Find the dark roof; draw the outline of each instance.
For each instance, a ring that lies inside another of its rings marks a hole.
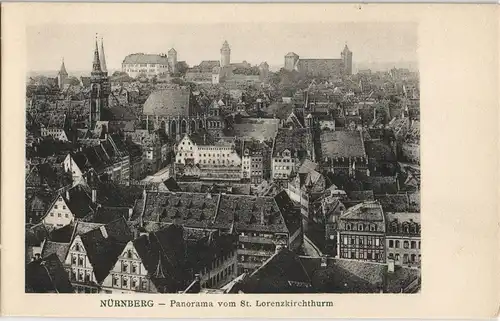
[[[405,212],[409,211],[410,207],[408,195],[405,193],[403,194],[385,194],[375,195],[375,199],[380,203],[384,211],[391,212]]]
[[[289,150],[291,154],[291,157],[305,158],[307,155],[307,151],[311,149],[311,138],[308,129],[294,129],[280,128],[277,133],[275,140],[274,140],[272,156],[275,157],[282,157],[281,153],[285,150]]]
[[[341,214],[339,220],[346,223],[349,221],[354,221],[354,223],[363,222],[368,222],[373,223],[377,225],[377,231],[381,232],[385,231],[385,226],[384,213],[380,204],[376,201],[371,201],[367,202],[361,203],[351,207]],[[344,225],[339,224],[339,228],[344,229],[345,231]]]
[[[88,194],[86,188],[82,185],[77,185],[70,189],[66,193],[62,195],[68,207],[72,213],[76,218],[82,218],[86,216],[94,211],[94,206],[91,198]]]
[[[44,239],[49,235],[49,233],[43,223],[39,223],[39,224],[33,226],[25,230],[25,242],[26,246],[39,246]]]
[[[276,203],[281,212],[290,235],[294,234],[297,230],[301,228],[302,222],[302,217],[300,207],[295,204],[290,198],[288,194],[283,190],[274,197]]]
[[[374,194],[386,194],[384,193],[394,194],[398,192],[399,188],[397,178],[396,176],[367,176],[364,180],[367,184],[368,189],[373,190]]]
[[[171,177],[164,181],[163,182],[163,183],[168,190],[169,191],[173,192],[177,192],[181,191],[181,189],[174,178],[172,177]]]
[[[64,269],[57,255],[54,253],[43,258],[43,259],[31,262],[26,266],[25,273],[25,288],[26,292],[37,293],[72,293],[74,292],[67,273]]]
[[[248,277],[242,281],[240,285],[236,285],[233,289],[240,290],[245,293],[303,293],[312,292],[311,278],[297,255],[287,249],[282,249],[266,261],[261,267],[256,270]]]
[[[61,243],[50,241],[46,241],[44,244],[41,255],[42,257],[46,257],[52,254],[56,254],[61,263],[64,263],[66,256],[70,246],[70,243]]]
[[[150,278],[160,293],[169,293],[176,292],[184,288],[186,278],[185,263],[185,259],[186,247],[183,236],[183,227],[176,225],[171,225],[156,232],[141,236],[133,241],[134,246],[142,261],[142,263],[148,272]]]
[[[189,116],[190,112],[189,110],[190,90],[182,88],[169,88],[152,92],[144,104],[143,109],[143,115],[166,116]],[[176,125],[180,127],[180,124]]]
[[[133,236],[124,219],[120,219],[109,223],[96,229],[90,231],[80,236],[84,245],[89,260],[92,265],[96,279],[99,284],[105,279],[115,264],[119,255],[121,254],[127,243],[132,240]]]
[[[123,218],[128,221],[129,211],[130,209],[127,207],[99,207],[96,212],[94,216],[93,222],[96,223],[106,224],[119,219]]]
[[[331,158],[346,157],[366,157],[365,150],[363,144],[362,134],[358,131],[326,131],[321,133],[321,146],[322,156]]]
[[[103,206],[112,207],[133,207],[137,199],[141,197],[143,192],[142,187],[133,185],[127,186],[121,184],[117,184],[111,182],[107,183],[102,183],[98,185],[97,190],[97,202]]]

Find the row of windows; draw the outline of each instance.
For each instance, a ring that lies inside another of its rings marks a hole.
[[[121,272],[125,273],[138,274],[139,272],[139,267],[138,263],[129,264],[129,262],[123,261],[122,260],[121,268]]]
[[[351,230],[356,231],[354,230],[361,231],[376,231],[377,229],[376,225],[374,224],[364,224],[360,223],[356,224],[346,223],[345,227],[347,231],[348,230]]]
[[[209,278],[206,282],[202,283],[203,288],[204,287],[208,287],[209,288],[217,286],[221,281],[225,280],[228,276],[232,275],[236,268],[236,264],[226,267],[226,268],[215,275]]]
[[[417,263],[421,261],[421,255],[418,255],[418,262],[416,254],[410,254],[412,255],[404,254],[403,257],[403,264],[413,263]],[[397,254],[389,253],[388,256],[389,259],[393,259],[397,262],[399,263],[400,261],[400,254]]]
[[[411,224],[411,227],[410,224],[403,224],[402,228],[402,232],[406,233],[404,234],[408,234],[411,232],[412,234],[416,234],[418,230],[418,229],[416,224]],[[394,233],[398,233],[399,227],[397,223],[392,223],[390,227],[391,232]]]
[[[275,248],[274,244],[258,243],[240,242],[239,247],[241,249],[251,250],[256,251],[267,251],[272,252],[276,249]]]
[[[403,244],[403,248],[406,249],[410,248],[412,249],[416,249],[417,247],[417,242],[415,241],[410,241],[412,242],[406,241],[404,241]],[[395,240],[389,240],[389,248],[400,248],[400,242],[399,240],[393,241]],[[418,241],[418,249],[422,248],[421,247],[421,243],[422,242]]]
[[[147,290],[148,286],[148,282],[146,279],[142,279],[137,277],[132,277],[116,275],[112,275],[112,285],[113,287],[129,289],[135,290],[139,290],[139,286],[140,286],[140,290],[144,291]]]
[[[75,266],[82,266],[83,268],[85,261],[85,257],[84,255],[80,255],[72,254],[71,257],[71,264]],[[78,248],[77,252],[79,250]]]
[[[61,213],[57,213],[57,217],[60,218],[62,217],[62,214]],[[69,214],[67,213],[65,213],[64,216],[65,218],[69,218]],[[53,217],[56,215],[54,213],[50,213],[50,216]]]
[[[282,159],[284,160],[277,158],[279,159],[275,159],[275,162],[279,163],[280,162],[288,163],[292,161],[289,159]]]
[[[378,261],[382,258],[381,254],[377,252],[374,253],[369,251],[370,252],[362,252],[352,251],[346,252],[348,251],[343,251],[341,254],[341,258],[359,259],[373,260]]]
[[[54,209],[58,209],[58,205],[54,205]],[[63,204],[62,209],[65,210],[66,208],[65,204],[64,206]]]
[[[288,174],[284,173],[274,173],[273,176],[275,179],[284,179],[288,178]]]
[[[98,289],[94,287],[89,287],[77,285],[75,285],[73,286],[76,293],[99,293]]]
[[[72,269],[70,273],[70,280],[73,281],[80,282],[84,282],[88,283],[91,282],[91,271],[87,270],[79,269]]]
[[[345,235],[343,239],[343,243],[344,245],[351,244],[349,245],[354,245],[365,246],[363,245],[371,246],[375,245],[376,246],[380,246],[381,242],[380,243],[380,238],[376,237],[366,236],[361,236],[355,237],[351,236],[350,238],[346,236]]]
[[[275,170],[290,170],[290,166],[275,166]]]
[[[261,256],[245,255],[239,255],[238,258],[238,262],[243,263],[262,263],[268,259],[270,257],[265,256]]]

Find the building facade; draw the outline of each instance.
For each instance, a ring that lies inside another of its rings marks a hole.
[[[384,214],[381,205],[377,202],[366,202],[354,206],[348,209],[341,214],[339,218],[337,237],[337,255],[341,258],[378,262],[382,263],[386,261],[385,238],[386,227]]]
[[[420,221],[420,213],[386,213],[386,238],[387,260],[393,260],[395,265],[399,266],[420,267],[421,263],[421,241],[420,232],[421,228]]]
[[[143,75],[149,78],[162,75],[170,75],[177,72],[177,51],[172,47],[168,52],[168,54],[149,54],[139,53],[131,54],[125,57],[122,63],[122,72],[127,73],[130,77],[135,78]]]
[[[308,59],[300,58],[300,56],[293,52],[288,53],[284,58],[284,66],[285,70],[291,71],[295,70],[301,74],[314,77],[322,77],[326,78],[335,77],[340,77],[344,75],[352,75],[352,53],[346,45],[341,53],[341,59],[325,59],[319,58]]]

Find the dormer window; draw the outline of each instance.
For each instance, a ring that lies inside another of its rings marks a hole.
[[[346,230],[351,230],[351,224],[346,224]]]
[[[358,224],[358,229],[359,231],[363,231],[364,229],[364,228],[363,224]]]
[[[290,157],[291,154],[289,150],[284,150],[282,154],[283,154],[283,157]]]

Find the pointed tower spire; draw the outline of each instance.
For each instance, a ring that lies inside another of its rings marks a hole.
[[[107,69],[105,57],[104,47],[103,43],[103,39],[101,36],[101,44],[100,53],[99,58],[100,56],[100,62],[101,70],[106,73],[107,73]]]
[[[66,70],[64,60],[64,56],[62,59],[61,69],[60,67],[59,75],[68,75],[67,71]]]
[[[99,56],[98,43],[97,39],[97,35],[96,34],[95,47],[93,63],[93,67],[92,71],[95,72],[101,72],[101,65]]]

